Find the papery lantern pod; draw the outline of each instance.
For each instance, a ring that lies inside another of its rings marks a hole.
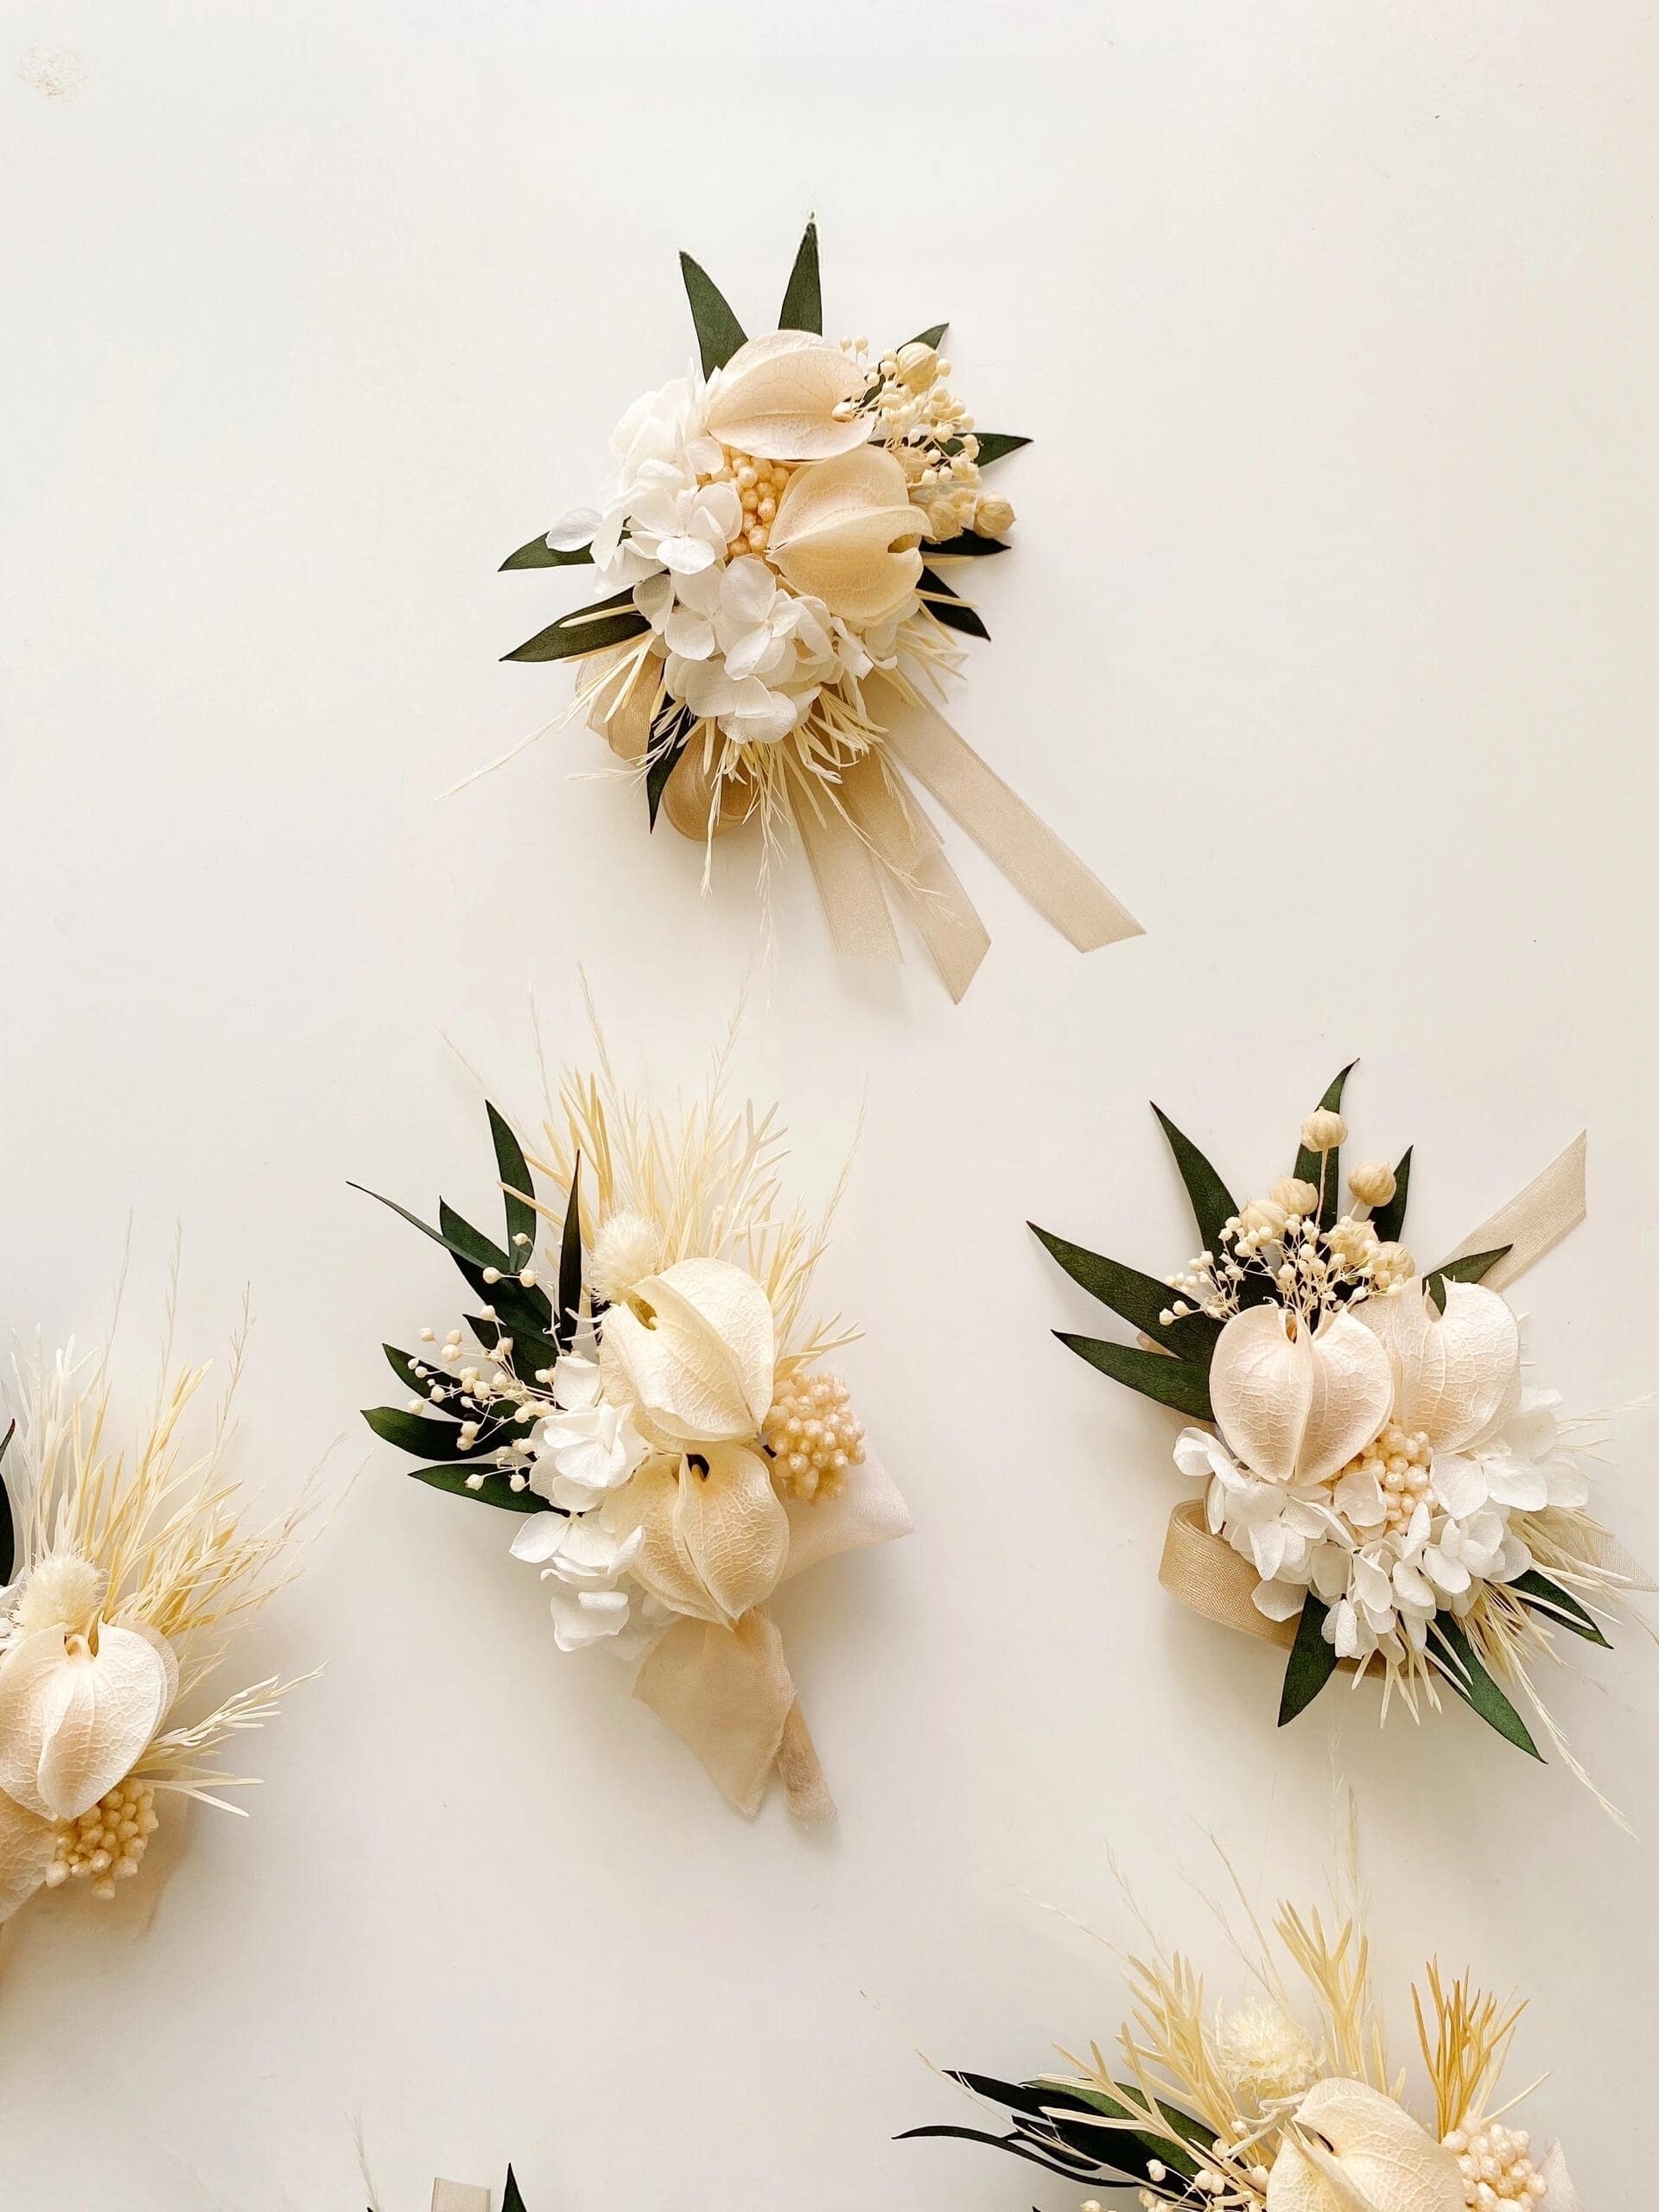
[[[903,470],[890,454],[861,443],[861,449],[797,473],[785,488],[769,532],[768,556],[796,591],[819,599],[835,614],[858,624],[874,623],[894,613],[917,588],[925,565],[919,550],[924,518],[910,501]]]
[[[816,463],[844,455],[865,443],[871,426],[861,415],[836,413],[863,397],[865,373],[840,346],[811,332],[783,329],[748,341],[734,354],[710,385],[705,416],[706,429],[725,446],[761,459]]]
[[[1209,1376],[1210,1396],[1223,1437],[1253,1473],[1284,1483],[1327,1479],[1375,1438],[1389,1417],[1395,1387],[1389,1363],[1376,1337],[1345,1312],[1327,1317],[1318,1329],[1276,1305],[1257,1305],[1230,1319],[1217,1343]]]
[[[178,1663],[163,1638],[147,1629],[99,1622],[90,1637],[55,1625],[38,1630],[10,1649],[0,1665],[0,1789],[25,1810],[51,1821],[76,1820],[125,1777],[149,1745],[177,1691]]]

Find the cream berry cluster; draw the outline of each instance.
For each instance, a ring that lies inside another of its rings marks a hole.
[[[1485,2212],[1503,2204],[1535,2202],[1547,2193],[1547,2183],[1529,2156],[1529,2134],[1494,2123],[1478,2130],[1456,2129],[1444,2137],[1445,2146],[1457,2157],[1467,2206]]]
[[[763,1440],[773,1458],[773,1478],[778,1488],[807,1501],[832,1495],[840,1488],[848,1468],[862,1464],[865,1455],[863,1427],[852,1413],[848,1386],[838,1376],[818,1373],[797,1376],[779,1389],[763,1427]]]
[[[1380,1485],[1390,1533],[1406,1529],[1419,1501],[1427,1498],[1430,1491],[1432,1452],[1428,1437],[1421,1433],[1408,1433],[1391,1421],[1370,1446],[1344,1465],[1336,1480],[1351,1473],[1371,1477]]]
[[[155,1786],[130,1778],[116,1786],[79,1819],[63,1823],[58,1833],[56,1855],[45,1877],[46,1887],[58,1888],[72,1878],[90,1879],[92,1895],[107,1901],[114,1896],[116,1879],[134,1876],[159,1821],[154,1808]]]

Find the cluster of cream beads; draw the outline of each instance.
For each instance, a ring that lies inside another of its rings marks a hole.
[[[1335,1480],[1353,1472],[1369,1475],[1381,1485],[1391,1533],[1407,1526],[1418,1503],[1429,1495],[1432,1449],[1428,1437],[1421,1432],[1408,1433],[1391,1421],[1374,1442],[1344,1467]]]
[[[90,1878],[93,1895],[106,1901],[114,1896],[116,1879],[134,1876],[159,1821],[154,1808],[155,1785],[129,1778],[109,1791],[98,1803],[74,1821],[63,1823],[58,1830],[56,1856],[44,1877],[48,1888],[57,1888],[72,1878]]]
[[[974,417],[947,387],[952,367],[933,347],[917,339],[874,361],[868,359],[868,340],[862,337],[841,341],[864,373],[866,390],[863,402],[842,403],[839,414],[871,413],[876,440],[892,453],[905,471],[912,499],[925,512],[929,537],[939,542],[969,531],[1000,537],[1014,525],[1014,511],[1005,499],[982,494]]]
[[[1530,2139],[1527,2130],[1512,2131],[1496,2122],[1475,2132],[1459,2128],[1446,2135],[1444,2145],[1456,2156],[1463,2183],[1465,2205],[1486,2212],[1501,2204],[1533,2202],[1545,2196],[1548,2184],[1529,2154]]]
[[[728,559],[734,560],[747,554],[766,556],[771,526],[792,472],[784,461],[753,457],[735,449],[723,448],[724,465],[709,481],[732,481],[738,492],[743,515],[743,528],[727,547]]]
[[[839,1490],[848,1468],[863,1463],[865,1431],[850,1409],[849,1386],[837,1376],[818,1373],[797,1376],[779,1390],[762,1427],[763,1441],[773,1457],[773,1478],[779,1488],[807,1501],[832,1496]]]

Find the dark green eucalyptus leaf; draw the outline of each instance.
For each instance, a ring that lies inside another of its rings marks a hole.
[[[1101,2161],[1089,2152],[1066,2153],[1062,2145],[1037,2139],[1018,2129],[1004,2136],[958,2125],[932,2124],[902,2131],[893,2139],[898,2141],[925,2139],[947,2139],[965,2141],[998,2149],[1065,2178],[1095,2179]]]
[[[1532,1608],[1555,1620],[1559,1625],[1608,1649],[1612,1648],[1610,1641],[1588,1610],[1570,1592],[1534,1568],[1512,1580],[1506,1586],[1519,1594]]]
[[[452,1250],[480,1268],[493,1267],[505,1273],[512,1264],[506,1252],[464,1219],[446,1200],[439,1198],[439,1228]]]
[[[1380,1241],[1386,1243],[1398,1242],[1402,1236],[1407,1211],[1413,1147],[1408,1147],[1395,1168],[1395,1190],[1394,1198],[1385,1205],[1374,1211],[1371,1217],[1372,1224]]]
[[[501,2212],[525,2212],[524,2201],[516,2181],[512,2168],[510,2164],[507,2172]]]
[[[1321,1192],[1319,1220],[1327,1228],[1336,1221],[1340,1209],[1340,1179],[1339,1152],[1334,1148],[1323,1157],[1304,1146],[1299,1146],[1294,1173],[1298,1179],[1312,1184]],[[1332,1080],[1319,1101],[1320,1109],[1338,1112],[1345,1081],[1356,1062],[1351,1060]]]
[[[796,256],[779,314],[779,328],[823,334],[823,320],[818,238],[815,217],[810,219]]]
[[[666,699],[652,722],[648,741],[651,756],[645,780],[648,810],[648,830],[653,830],[667,782],[685,750],[696,720],[690,709],[679,702]]]
[[[1450,1612],[1441,1611],[1428,1626],[1428,1655],[1455,1693],[1501,1736],[1542,1764],[1542,1757],[1516,1709],[1481,1662],[1460,1622]]]
[[[977,442],[976,461],[981,467],[985,467],[1033,442],[1028,437],[1017,435],[976,431],[972,434]]]
[[[1172,2131],[1167,2135],[1140,2128],[1102,2133],[1105,2143],[1127,2140],[1137,2145],[1147,2159],[1156,2158],[1190,2179],[1198,2172],[1198,2161],[1191,2155],[1193,2145],[1207,2155],[1214,2141],[1214,2130],[1174,2107],[1158,2101],[1157,2109]],[[1067,2111],[1081,2107],[1115,2120],[1128,2120],[1139,2112],[1141,2094],[1123,2083],[1116,2083],[1116,2097],[1097,2088],[1083,2088],[1073,2082],[1046,2082],[1039,2078],[1027,2086],[1051,2104],[1058,2094],[1065,2097]],[[1103,2164],[1117,2164],[1119,2161],[1103,2153]],[[1082,2139],[1088,2139],[1082,2130],[1077,2132]]]
[[[459,1427],[452,1419],[412,1414],[403,1408],[379,1408],[363,1410],[363,1418],[376,1435],[411,1456],[452,1464],[471,1462],[498,1447],[480,1436],[477,1442],[464,1446],[461,1442]]]
[[[1310,1588],[1306,1596],[1294,1645],[1287,1658],[1277,1724],[1283,1727],[1308,1707],[1321,1691],[1337,1668],[1338,1656],[1322,1634],[1328,1608]]]
[[[965,531],[955,537],[927,546],[927,557],[931,563],[942,559],[984,557],[1007,552],[1012,548],[1004,541],[971,531]]]
[[[15,1524],[9,1485],[0,1471],[0,1584],[9,1583],[14,1573],[16,1560]],[[14,1419],[7,1427],[3,1439],[0,1439],[0,1464],[3,1460],[15,1435],[16,1424]]]
[[[591,544],[569,550],[553,549],[544,535],[526,543],[501,563],[500,572],[572,565],[592,565],[593,556]]]
[[[465,1470],[457,1466],[430,1465],[405,1471],[410,1478],[443,1492],[521,1515],[558,1510],[531,1489],[512,1491],[505,1471],[486,1470],[483,1486],[474,1490],[468,1484]]]
[[[524,1154],[513,1131],[493,1103],[486,1103],[499,1178],[503,1185],[507,1234],[510,1246],[519,1235],[531,1240],[528,1248],[513,1247],[521,1264],[533,1254],[538,1219],[533,1203],[534,1185]]]
[[[919,332],[909,343],[924,345],[938,348],[949,326],[947,322],[941,322]]]
[[[1206,1369],[1195,1362],[1056,1330],[1057,1339],[1103,1373],[1164,1405],[1202,1421],[1213,1421]]]
[[[1427,1294],[1438,1311],[1444,1314],[1446,1308],[1446,1286],[1452,1281],[1478,1283],[1512,1249],[1510,1244],[1490,1250],[1471,1255],[1444,1263],[1431,1272],[1425,1283]]]
[[[347,1186],[370,1197],[388,1208],[432,1241],[448,1251],[460,1262],[472,1262],[474,1255],[465,1246],[456,1243],[441,1230],[435,1230],[399,1204],[365,1186],[348,1180]],[[441,1200],[440,1205],[441,1216],[445,1210]]]
[[[1173,1293],[1155,1279],[1058,1236],[1033,1224],[1027,1224],[1052,1256],[1075,1281],[1128,1322],[1179,1354],[1207,1369],[1222,1325],[1200,1313],[1180,1317],[1166,1326],[1160,1322],[1160,1313],[1169,1309]]]
[[[1154,1103],[1154,1108],[1173,1152],[1193,1210],[1202,1249],[1218,1256],[1222,1249],[1220,1232],[1224,1224],[1236,1214],[1236,1204],[1208,1160]]]
[[[568,1351],[580,1319],[582,1264],[579,1184],[581,1162],[579,1153],[575,1159],[562,1236],[558,1285],[558,1313],[555,1329],[559,1346]]]
[[[698,341],[703,373],[707,377],[727,363],[746,341],[746,334],[721,293],[698,264],[688,253],[680,252],[681,269]]]
[[[928,569],[924,568],[918,586],[920,597],[940,623],[963,633],[988,640],[990,633],[977,612]]]
[[[502,658],[505,661],[542,663],[590,654],[642,635],[651,626],[633,604],[631,588],[563,616]]]

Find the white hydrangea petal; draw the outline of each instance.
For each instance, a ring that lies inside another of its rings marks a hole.
[[[563,1513],[547,1512],[525,1516],[509,1545],[512,1555],[521,1560],[539,1565],[550,1558],[563,1542],[569,1521]]]
[[[1285,1621],[1296,1618],[1302,1611],[1307,1593],[1305,1586],[1288,1582],[1265,1580],[1258,1583],[1252,1594],[1255,1607],[1270,1620]]]
[[[680,532],[660,538],[656,547],[656,556],[666,569],[677,575],[692,575],[712,568],[717,559],[717,550],[708,539],[697,535]]]
[[[1435,1453],[1432,1466],[1432,1484],[1433,1491],[1446,1510],[1459,1520],[1478,1512],[1487,1502],[1490,1494],[1485,1469],[1480,1462],[1465,1455]]]
[[[714,629],[708,619],[683,604],[677,605],[668,615],[663,631],[670,651],[689,661],[707,660],[715,652],[715,641]]]
[[[560,518],[546,533],[546,543],[550,549],[563,551],[577,550],[590,543],[601,524],[601,518],[598,509],[591,507],[576,507]]]

